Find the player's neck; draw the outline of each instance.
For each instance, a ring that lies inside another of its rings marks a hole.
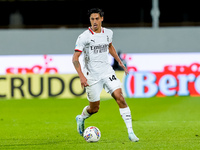
[[[93,32],[97,33],[101,33],[102,27],[100,27],[96,30],[95,31],[92,27],[90,28],[94,31]]]

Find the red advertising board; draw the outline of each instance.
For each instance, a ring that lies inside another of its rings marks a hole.
[[[200,96],[200,55],[189,54],[185,55],[181,54],[174,54],[178,58],[175,60],[168,55],[158,56],[157,57],[155,53],[153,56],[149,56],[149,58],[154,60],[145,60],[141,58],[140,61],[146,61],[146,66],[138,68],[136,62],[134,65],[134,59],[138,56],[128,54],[130,55],[124,57],[128,57],[128,67],[130,74],[125,77],[124,82],[124,90],[127,97],[142,97],[165,96]],[[150,69],[146,70],[144,69],[147,65]],[[164,64],[163,61],[167,61]],[[168,63],[170,65],[164,65]],[[160,68],[160,71],[157,69]],[[156,64],[157,61],[157,66]]]

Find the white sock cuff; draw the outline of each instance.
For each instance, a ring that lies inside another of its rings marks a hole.
[[[120,108],[119,110],[121,115],[122,114],[131,113],[130,108],[128,107],[124,108]]]
[[[85,106],[83,110],[83,111],[85,114],[86,115],[90,115],[87,111],[87,107],[89,106]]]
[[[85,106],[82,112],[81,116],[84,120],[85,119],[91,116],[92,115],[87,112],[87,107],[89,106]]]

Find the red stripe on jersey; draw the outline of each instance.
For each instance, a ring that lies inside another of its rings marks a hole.
[[[90,27],[88,28],[91,33],[94,34],[94,33],[91,29]]]
[[[81,50],[77,49],[74,50],[76,51],[83,52]]]
[[[104,33],[104,29],[102,27],[102,33]]]

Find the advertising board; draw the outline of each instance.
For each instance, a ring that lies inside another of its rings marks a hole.
[[[80,82],[72,63],[72,54],[68,54],[64,55],[10,55],[0,56],[0,98],[28,98],[37,97],[41,98],[56,97],[63,98],[86,97],[84,89],[81,89]],[[121,57],[124,61],[129,71],[129,75],[125,76],[123,72],[117,72],[118,78],[122,81],[124,94],[127,97],[137,97],[170,96],[200,96],[200,53],[156,53],[134,54],[130,53],[128,54],[121,54]],[[101,97],[106,98],[111,97],[103,90]],[[110,64],[113,64],[113,59],[110,55],[109,60]],[[80,60],[82,63],[82,56]]]
[[[81,87],[79,78],[77,74],[41,74],[43,75],[37,74],[10,74],[8,75],[1,75],[0,78],[0,98],[8,99],[12,98],[16,99],[27,98],[29,99],[34,98],[51,98],[49,97],[55,98],[53,97],[60,98],[67,98],[65,99],[78,97],[81,98],[86,98],[86,96],[85,89],[82,89]],[[101,98],[110,98],[110,95],[103,90],[101,94]],[[123,72],[116,72],[117,77],[122,79],[124,74]]]
[[[129,75],[125,77],[124,82],[124,90],[127,97],[142,97],[165,96],[200,96],[200,53],[164,53],[160,54],[122,54],[122,58],[126,60],[129,71]]]

